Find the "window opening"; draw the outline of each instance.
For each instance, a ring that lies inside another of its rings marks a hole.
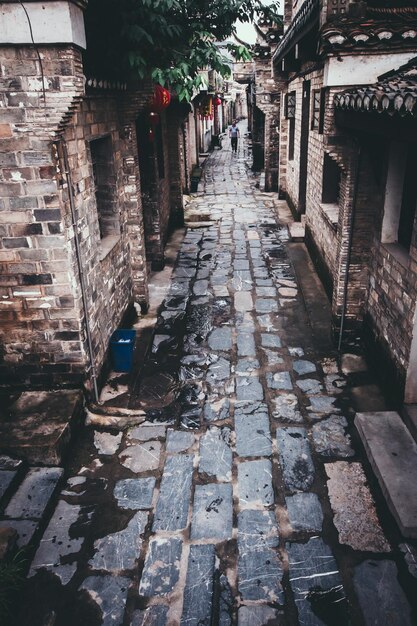
[[[102,239],[110,235],[120,235],[120,227],[117,207],[116,184],[116,177],[114,169],[113,153],[111,136],[101,138],[90,141],[90,150],[92,161],[93,175],[100,234]]]

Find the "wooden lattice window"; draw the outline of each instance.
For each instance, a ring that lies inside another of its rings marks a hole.
[[[296,93],[297,92],[293,91],[286,94],[285,101],[285,117],[288,119],[294,119],[295,117],[296,105]]]
[[[312,101],[311,130],[317,130],[319,134],[323,133],[324,118],[325,104],[325,89],[323,88],[318,90],[313,90]]]

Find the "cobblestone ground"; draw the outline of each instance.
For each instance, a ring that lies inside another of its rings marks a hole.
[[[213,153],[206,163],[204,190],[193,198],[188,209],[213,224],[187,230],[180,249],[169,292],[159,314],[151,355],[140,384],[129,403],[146,410],[147,422],[118,433],[86,429],[71,462],[71,471],[30,569],[28,597],[22,624],[158,626],[168,625],[344,625],[385,624],[404,626],[413,623],[408,602],[408,576],[389,517],[378,503],[379,520],[352,430],[352,415],[346,381],[364,365],[359,357],[345,356],[340,365],[334,354],[316,354],[306,309],[288,254],[287,207],[273,195],[260,192],[247,165],[247,147],[242,140],[236,157],[227,146]]]

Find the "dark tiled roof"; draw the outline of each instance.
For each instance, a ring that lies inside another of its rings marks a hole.
[[[358,50],[364,48],[369,50],[373,49],[397,47],[406,48],[417,46],[417,9],[395,9],[378,10],[368,9],[365,16],[360,17],[344,14],[329,21],[322,27],[320,35],[320,47],[322,52]]]
[[[339,110],[384,113],[390,115],[412,116],[417,117],[417,57],[415,57],[397,70],[392,71],[381,76],[379,82],[372,85],[350,89],[336,95],[334,99],[334,107]]]
[[[309,31],[312,26],[319,20],[319,13],[320,7],[319,0],[306,0],[292,21],[288,29],[284,34],[273,56],[273,61],[275,62],[279,61],[294,44],[302,38],[305,33]]]

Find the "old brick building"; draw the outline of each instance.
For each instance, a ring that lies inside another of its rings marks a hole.
[[[407,402],[417,402],[416,365],[416,250],[415,199],[410,171],[415,148],[415,112],[407,96],[409,83],[413,85],[415,66],[406,66],[417,53],[417,9],[410,0],[355,2],[337,0],[321,3],[316,0],[285,2],[284,34],[273,56],[276,79],[284,79],[281,114],[279,188],[287,199],[297,219],[305,220],[306,240],[331,298],[335,331],[361,328],[391,383],[395,380],[398,399],[405,397]],[[405,65],[403,69],[378,83],[380,76]],[[340,96],[347,90],[350,95]]]
[[[60,0],[56,2],[0,3],[0,103],[1,111],[0,134],[0,253],[1,381],[3,385],[42,387],[62,385],[94,387],[106,357],[110,337],[132,306],[147,307],[147,268],[160,269],[164,262],[164,246],[171,226],[182,222],[182,191],[187,185],[186,109],[175,103],[162,116],[152,139],[149,134],[149,108],[153,87],[95,72],[89,57],[94,42],[85,37],[84,21],[94,24],[94,16],[88,14],[90,8],[84,0]]]
[[[264,177],[262,177],[262,186],[265,191],[278,190],[278,174],[280,118],[281,78],[273,76],[271,59],[282,33],[282,24],[274,22],[270,17],[263,16],[255,26],[257,34],[257,41],[253,48],[253,64],[245,64],[246,68],[236,67],[236,73],[239,81],[248,84],[248,106],[249,114],[248,126],[252,136],[253,166],[255,170],[264,170]]]

